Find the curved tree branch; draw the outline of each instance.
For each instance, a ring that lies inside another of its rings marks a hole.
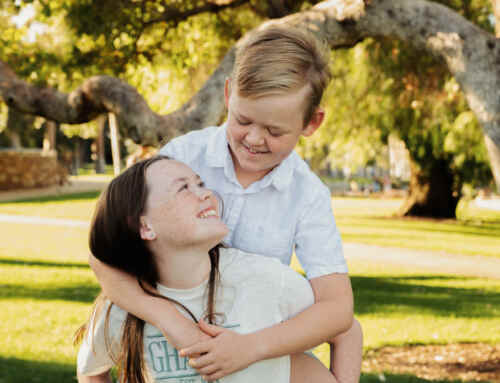
[[[264,28],[276,24],[286,24],[308,29],[327,41],[332,48],[351,46],[368,37],[390,37],[410,42],[417,48],[426,50],[443,59],[463,90],[470,106],[487,135],[500,148],[500,99],[498,94],[500,87],[500,42],[492,35],[479,28],[450,9],[439,4],[423,0],[370,0],[364,7],[352,8],[352,4],[359,4],[362,0],[333,0],[320,3],[310,10],[267,22],[257,28]],[[177,133],[182,133],[219,122],[224,113],[223,94],[224,79],[232,70],[235,48],[228,52],[219,66],[196,95],[178,110],[166,116],[161,116],[151,111],[144,100],[135,89],[117,79],[104,76],[90,78],[79,88],[67,95],[50,88],[38,89],[17,78],[5,64],[0,64],[0,93],[8,105],[27,113],[36,114],[61,123],[81,123],[92,119],[104,112],[112,112],[117,115],[123,134],[137,141],[153,145]],[[242,43],[244,36],[235,46]]]

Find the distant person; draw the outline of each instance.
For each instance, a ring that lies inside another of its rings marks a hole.
[[[275,326],[244,337],[229,330],[217,330],[202,323],[200,327],[211,339],[177,313],[173,305],[146,295],[132,277],[107,266],[90,257],[90,262],[107,296],[119,306],[159,328],[169,341],[191,358],[189,363],[213,380],[242,369],[257,361],[300,352],[327,341],[332,345],[331,366],[333,374],[341,382],[358,382],[360,373],[362,349],[362,334],[360,325],[353,317],[353,297],[340,237],[331,208],[331,197],[328,189],[293,150],[300,137],[309,137],[318,129],[324,119],[324,112],[319,105],[329,80],[328,53],[312,34],[288,26],[261,29],[250,35],[238,50],[233,72],[225,85],[225,99],[229,117],[223,126],[194,131],[170,141],[160,152],[187,164],[214,190],[223,197],[225,209],[223,218],[230,231],[223,241],[228,245],[247,252],[276,258],[288,266],[294,251],[306,273],[315,295],[315,304],[296,317]]]

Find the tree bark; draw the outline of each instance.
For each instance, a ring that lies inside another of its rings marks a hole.
[[[488,135],[485,135],[485,145],[487,150],[491,168],[497,192],[500,193],[500,146],[495,145],[495,144]],[[495,35],[498,39],[500,36],[500,0],[492,0],[492,5],[494,13],[495,21]]]
[[[411,42],[416,47],[427,51],[443,59],[463,90],[471,109],[477,117],[486,135],[500,149],[500,100],[497,93],[500,88],[500,41],[450,9],[440,4],[423,0],[370,0],[364,6],[361,0],[333,0],[321,2],[310,10],[267,22],[258,28],[284,23],[308,29],[327,41],[332,48],[349,47],[368,37],[389,37]],[[106,76],[92,77],[71,93],[65,94],[51,88],[38,89],[19,79],[4,63],[0,62],[0,93],[8,106],[23,112],[42,116],[61,123],[81,123],[89,121],[104,113],[115,113],[122,135],[144,145],[155,145],[178,134],[218,123],[224,114],[223,91],[224,81],[233,68],[235,48],[232,48],[226,55],[220,65],[196,95],[178,110],[164,117],[154,113],[134,88],[118,79]],[[236,45],[240,45],[245,36]]]
[[[57,127],[57,123],[53,121],[49,120],[45,121],[43,125],[45,130],[44,134],[43,145],[43,150],[45,151],[49,151],[56,150],[56,139]]]
[[[460,196],[454,195],[453,188],[453,174],[451,173],[449,163],[443,160],[436,160],[427,171],[422,171],[419,166],[410,160],[411,174],[409,194],[399,212],[403,216],[413,216],[439,218],[456,218],[456,209]]]
[[[119,146],[120,140],[119,129],[116,117],[110,112],[108,116],[109,125],[111,140],[112,153],[113,163],[114,175],[118,175],[120,173],[121,169],[120,144]]]
[[[97,174],[101,174],[105,173],[105,164],[106,166],[105,157],[105,131],[107,119],[107,115],[101,115],[98,120],[98,132],[95,143],[96,143],[96,155],[95,170]]]
[[[12,147],[18,149],[23,147],[23,137],[25,142],[27,139],[27,135],[29,136],[33,129],[34,117],[21,112],[14,108],[8,108],[7,124],[5,132],[8,138],[10,139]]]

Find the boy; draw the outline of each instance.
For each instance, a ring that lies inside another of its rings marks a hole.
[[[339,382],[355,382],[359,379],[362,342],[361,327],[353,318],[353,298],[340,238],[333,216],[329,191],[293,150],[300,137],[312,135],[323,121],[324,113],[319,104],[329,79],[327,55],[311,35],[289,27],[273,27],[253,33],[238,51],[233,74],[226,82],[224,95],[229,116],[225,125],[192,132],[169,142],[160,152],[187,164],[202,177],[208,187],[222,195],[225,207],[223,218],[230,231],[225,240],[226,244],[252,253],[275,257],[288,265],[294,249],[309,279],[315,295],[315,304],[292,319],[256,333],[242,334],[200,323],[201,330],[213,337],[208,339],[193,330],[194,326],[181,317],[174,307],[143,293],[131,278],[108,268],[91,258],[91,263],[107,296],[118,305],[160,328],[167,338],[181,349],[181,354],[191,357],[190,364],[209,380],[214,380],[261,360],[304,351],[327,340],[335,350],[335,357],[331,361],[332,372]],[[181,339],[173,339],[172,334],[185,334]],[[127,299],[116,292],[127,291]]]

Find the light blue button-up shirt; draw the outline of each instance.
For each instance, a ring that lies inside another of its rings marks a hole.
[[[229,150],[225,126],[204,128],[173,139],[161,149],[160,153],[187,164],[202,178],[207,187],[218,192],[224,201],[223,219],[229,229],[229,233],[223,242],[227,245],[252,253],[277,258],[283,263],[288,265],[294,250],[309,279],[333,273],[347,273],[347,267],[343,254],[340,234],[336,226],[331,206],[331,199],[329,190],[310,169],[297,153],[293,152],[278,166],[260,180],[244,189],[238,182]]]

